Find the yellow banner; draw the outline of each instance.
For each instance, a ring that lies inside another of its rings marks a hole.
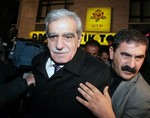
[[[91,39],[97,40],[100,44],[101,45],[108,45],[107,41],[106,40],[107,36],[112,35],[113,36],[116,34],[114,33],[109,33],[111,32],[107,33],[101,33],[87,32],[82,32],[82,37],[81,44],[83,45],[89,40],[93,40]],[[38,40],[42,38],[45,43],[46,41],[46,36],[44,31],[31,31],[29,34],[29,39],[31,39]]]
[[[86,24],[85,30],[88,31],[93,31],[106,32],[110,32],[111,20],[111,8],[109,7],[101,7],[97,8],[89,8],[87,9]]]
[[[32,39],[36,39],[37,40],[41,38],[46,38],[45,32],[43,31],[31,31],[29,34],[29,38]]]
[[[106,41],[107,36],[112,35],[113,36],[116,34],[114,33],[95,33],[91,32],[93,33],[89,32],[84,32],[83,31],[82,36],[81,44],[83,45],[89,40],[93,40],[91,39],[97,40],[100,44],[101,45],[108,45],[107,40]]]

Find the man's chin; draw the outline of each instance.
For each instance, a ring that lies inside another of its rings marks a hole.
[[[134,74],[132,73],[124,73],[122,76],[123,79],[126,80],[131,80],[133,78]]]
[[[56,63],[63,64],[67,63],[69,60],[65,60],[64,58],[60,58],[59,60],[58,58],[54,60]]]

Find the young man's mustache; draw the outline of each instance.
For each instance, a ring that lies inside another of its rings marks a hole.
[[[136,69],[134,68],[130,68],[130,67],[126,65],[127,66],[122,66],[121,70],[123,71],[127,71],[133,73],[133,75],[136,71]]]

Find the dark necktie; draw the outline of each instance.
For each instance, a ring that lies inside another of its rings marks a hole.
[[[61,67],[57,64],[52,65],[54,66],[54,73],[58,71]]]

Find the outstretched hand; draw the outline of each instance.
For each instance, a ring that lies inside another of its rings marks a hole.
[[[78,96],[76,98],[78,102],[79,102],[89,109],[96,117],[101,118],[115,118],[115,117],[112,107],[111,99],[108,92],[108,86],[105,87],[103,91],[103,95],[95,86],[88,82],[84,83],[86,84],[80,83],[79,86],[78,91],[79,91],[86,100],[85,100]]]

